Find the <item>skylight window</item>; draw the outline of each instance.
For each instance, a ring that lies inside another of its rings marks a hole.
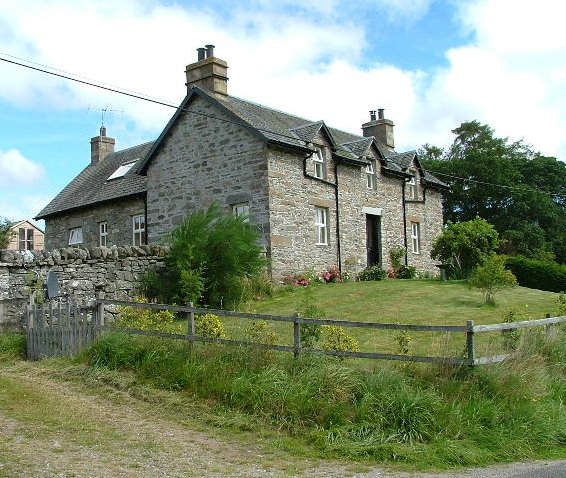
[[[107,181],[123,177],[131,168],[135,165],[139,158],[135,159],[137,160],[130,161],[123,164],[118,167],[107,179]]]

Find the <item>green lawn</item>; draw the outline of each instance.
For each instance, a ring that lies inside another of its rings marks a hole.
[[[306,304],[315,305],[320,309],[320,315],[310,315],[311,318],[324,318],[351,321],[403,324],[438,325],[464,325],[471,319],[476,325],[505,322],[505,315],[511,309],[517,309],[517,320],[530,320],[544,318],[546,314],[557,315],[557,293],[519,287],[496,294],[496,305],[484,305],[482,292],[468,288],[464,282],[444,282],[424,278],[423,280],[393,280],[323,284],[309,287],[289,286],[280,289],[272,297],[247,303],[241,307],[241,311],[270,315],[292,316],[296,313],[304,314]],[[410,341],[409,355],[443,357],[463,357],[465,352],[465,333],[428,332],[411,331],[408,337]],[[401,353],[399,330],[376,330],[360,328],[344,328],[359,343],[360,351],[393,354]],[[476,357],[504,354],[501,331],[476,334]],[[254,340],[245,334],[252,321],[245,318],[222,318],[229,338],[239,340]],[[280,345],[293,345],[293,327],[291,323],[269,321],[264,333],[273,332],[277,337],[276,343]],[[174,324],[174,331],[186,333],[187,325],[185,321]],[[323,343],[319,342],[315,347],[319,349]]]
[[[305,287],[286,287],[272,297],[247,304],[245,311],[267,314],[290,316],[305,309],[305,300],[322,308],[327,318],[356,321],[403,324],[464,325],[471,319],[477,324],[499,323],[504,321],[504,315],[512,307],[518,309],[522,320],[544,318],[547,313],[556,315],[557,306],[556,299],[559,294],[520,287],[496,294],[496,305],[484,305],[481,292],[470,289],[462,282],[443,282],[435,280],[383,280],[385,281],[336,283]],[[465,344],[465,334],[452,334],[425,332],[412,332],[410,338],[412,342],[411,354],[439,356],[461,355]],[[352,328],[347,331],[359,341],[361,351],[388,353],[399,353],[398,336],[398,331],[359,329]],[[500,333],[485,333],[477,338],[478,354],[501,353]],[[269,327],[279,335],[279,343],[292,344],[292,325],[282,323],[270,323]],[[246,326],[244,320],[233,319],[225,321],[230,336],[238,336]]]

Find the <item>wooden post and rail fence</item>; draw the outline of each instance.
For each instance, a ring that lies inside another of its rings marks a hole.
[[[514,353],[477,357],[476,334],[497,331],[508,331],[527,328],[545,327],[547,335],[553,336],[557,324],[566,322],[566,316],[527,321],[482,325],[475,325],[473,321],[469,321],[464,325],[438,325],[398,324],[321,319],[302,317],[298,314],[290,317],[220,310],[202,309],[191,306],[177,306],[98,299],[90,306],[44,304],[40,306],[30,305],[28,309],[27,334],[28,360],[38,360],[44,357],[61,356],[73,356],[92,343],[104,330],[123,330],[128,333],[155,336],[166,338],[186,340],[191,344],[197,342],[222,344],[236,346],[251,346],[260,348],[292,353],[297,357],[304,353],[321,354],[348,357],[475,366],[499,362],[511,358]],[[414,332],[440,332],[454,334],[466,334],[466,354],[462,357],[448,357],[424,356],[371,352],[340,351],[302,347],[301,324],[329,325],[347,328],[360,328],[376,330],[392,330]],[[217,316],[289,323],[293,323],[293,345],[280,345],[200,336],[196,335],[196,315],[213,314]],[[187,318],[187,334],[181,334],[133,329],[119,329],[105,323],[105,306],[130,307],[170,311],[185,314]]]

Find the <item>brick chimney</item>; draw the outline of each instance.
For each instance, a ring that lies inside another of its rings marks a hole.
[[[91,139],[91,166],[103,160],[110,154],[114,153],[115,147],[115,139],[106,136],[106,128],[103,126],[101,126],[100,131],[100,135]]]
[[[376,119],[376,111],[370,111],[370,122],[362,124],[363,136],[366,137],[373,136],[386,146],[390,151],[394,151],[394,123],[390,120],[384,118],[384,109],[378,109],[377,111],[378,115]]]
[[[197,85],[208,90],[215,95],[223,96],[227,96],[227,83],[228,79],[227,74],[227,62],[214,57],[214,45],[207,45],[203,48],[198,48],[198,61],[187,66],[185,71],[186,75],[186,81],[188,93],[193,85]]]

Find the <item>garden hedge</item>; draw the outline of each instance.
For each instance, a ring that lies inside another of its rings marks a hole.
[[[566,266],[555,263],[549,263],[519,256],[515,257],[509,257],[506,264],[506,268],[512,271],[518,281],[519,285],[530,288],[555,292],[559,292],[566,291]]]

